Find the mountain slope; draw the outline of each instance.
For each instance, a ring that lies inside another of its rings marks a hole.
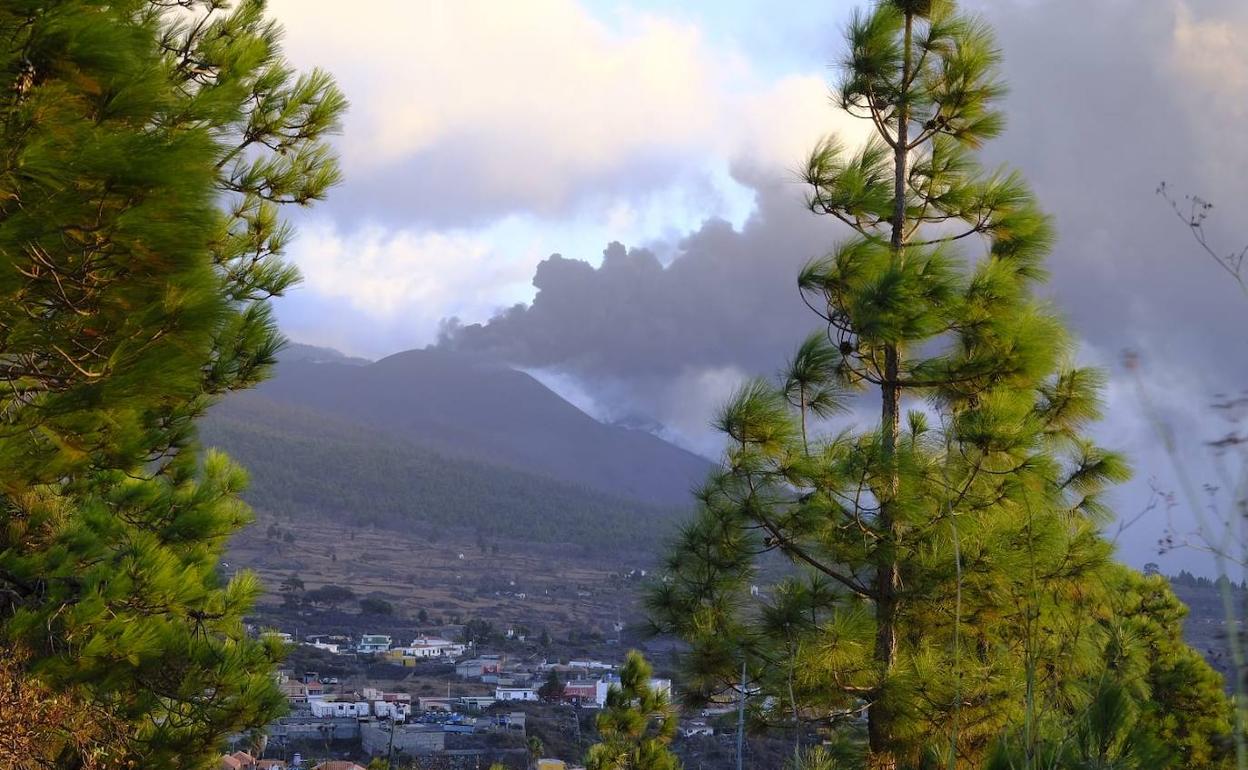
[[[279,351],[278,358],[279,362],[286,363],[293,361],[303,361],[313,363],[334,363],[354,365],[366,365],[373,362],[368,359],[349,356],[333,348],[316,346],[300,343],[289,342]]]
[[[445,456],[366,426],[349,423],[308,408],[281,403],[255,392],[236,394],[212,411],[200,426],[205,444],[222,448],[250,470],[251,484],[245,496],[252,505],[266,513],[292,517],[319,516],[349,527],[372,525],[417,534],[431,541],[448,532],[458,534],[475,532],[492,540],[511,539],[542,543],[566,543],[611,548],[625,543],[645,548],[669,533],[680,515],[675,509],[649,505],[532,474],[470,460]]]
[[[319,360],[283,360],[274,378],[260,386],[258,393],[274,402],[310,409],[335,419],[372,428],[398,440],[452,457],[477,461],[544,476],[614,496],[665,506],[690,504],[690,491],[703,481],[711,467],[708,461],[643,431],[602,424],[569,404],[528,374],[461,354],[435,350],[412,350],[365,365]]]

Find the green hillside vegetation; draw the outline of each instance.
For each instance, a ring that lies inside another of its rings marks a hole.
[[[518,470],[646,504],[667,507],[689,505],[691,488],[701,485],[712,468],[711,462],[647,432],[604,423],[582,411],[532,376],[496,360],[435,349],[408,350],[362,366],[332,352],[302,349],[289,352],[304,359],[283,358],[270,380],[258,386],[256,393],[275,402],[311,410],[330,419],[367,427],[407,443],[444,455]]]
[[[308,516],[330,517],[353,525],[400,529],[417,528],[433,538],[442,530],[487,532],[496,537],[543,543],[569,543],[589,547],[615,548],[622,541],[640,549],[654,545],[672,532],[681,511],[617,498],[600,492],[495,465],[449,457],[366,427],[330,418],[319,412],[281,404],[254,394],[242,394],[213,411],[201,426],[205,444],[222,448],[250,470],[251,484],[245,496],[259,511],[297,518]]]

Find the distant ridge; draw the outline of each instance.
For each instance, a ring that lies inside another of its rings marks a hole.
[[[330,349],[293,344],[284,351],[273,378],[255,390],[233,394],[213,409],[200,427],[205,444],[221,447],[247,467],[253,480],[246,498],[260,510],[287,516],[315,515],[360,525],[476,529],[511,538],[592,545],[651,544],[671,533],[693,505],[692,490],[706,478],[711,463],[645,431],[597,422],[528,375],[489,360],[438,350],[407,351],[375,362],[353,359]]]
[[[340,421],[315,410],[279,403],[256,393],[239,393],[209,415],[200,428],[206,444],[223,448],[250,471],[251,483],[244,498],[262,512],[296,520],[312,516],[333,521],[347,528],[372,526],[400,530],[434,540],[446,534],[475,533],[485,537],[541,543],[568,543],[606,550],[624,546],[651,547],[671,532],[682,516],[679,510],[639,503],[534,474],[440,454],[367,427]]]
[[[452,456],[542,475],[616,496],[659,505],[687,505],[712,466],[707,460],[675,446],[646,431],[604,424],[585,414],[527,374],[489,360],[443,350],[427,349],[402,352],[369,364],[337,361],[328,356],[285,358],[272,378],[255,391],[272,401],[318,411],[339,420],[373,428],[406,442]]]
[[[369,359],[349,356],[333,348],[317,346],[300,343],[289,342],[279,351],[278,358],[280,362],[302,361],[314,363],[335,363],[357,365],[366,365],[373,362]]]

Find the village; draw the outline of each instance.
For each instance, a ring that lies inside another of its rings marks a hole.
[[[235,736],[234,750],[221,757],[221,770],[354,770],[376,762],[388,767],[487,768],[496,763],[509,767],[548,770],[574,770],[597,713],[605,705],[611,686],[618,683],[620,661],[594,658],[549,659],[479,647],[473,642],[421,635],[406,643],[387,634],[314,634],[298,639],[283,631],[258,632],[288,645],[288,667],[278,672],[278,683],[289,704],[289,713],[267,726],[264,737]],[[736,712],[730,701],[717,708],[701,710],[680,720],[680,736],[686,740],[715,736],[714,717]],[[327,671],[350,671],[347,676],[290,668],[289,663],[330,662]],[[674,702],[671,678],[654,677],[649,686]],[[520,644],[526,641],[510,629],[503,638]]]

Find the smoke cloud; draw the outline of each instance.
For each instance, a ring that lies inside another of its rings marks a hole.
[[[1248,51],[1234,42],[1248,38],[1248,9],[1229,2],[1051,2],[984,5],[1006,54],[1009,130],[986,150],[987,162],[1020,167],[1057,223],[1060,239],[1049,261],[1052,279],[1046,290],[1084,343],[1079,358],[1110,369],[1109,418],[1099,431],[1105,444],[1130,449],[1139,476],[1117,500],[1124,516],[1148,504],[1150,486],[1177,488],[1171,461],[1158,449],[1164,424],[1184,427],[1183,446],[1198,479],[1214,475],[1202,442],[1228,429],[1208,406],[1215,394],[1238,393],[1248,386],[1248,296],[1199,252],[1187,229],[1154,191],[1163,179],[1177,192],[1194,191],[1221,203],[1209,225],[1210,238],[1229,251],[1248,239],[1248,222],[1233,212],[1248,199],[1248,146],[1241,129],[1248,98]],[[757,191],[757,210],[739,231],[715,219],[677,243],[606,246],[600,265],[555,253],[539,265],[533,280],[536,297],[477,325],[445,321],[439,345],[489,353],[542,373],[555,388],[578,393],[585,408],[607,419],[651,421],[688,446],[713,454],[718,444],[704,427],[717,403],[744,376],[772,373],[818,320],[800,301],[794,281],[803,263],[830,250],[843,231],[802,208],[799,184],[776,173],[738,167],[737,180]],[[1149,558],[1167,522],[1154,517],[1123,534],[1124,551],[1137,562]],[[1118,364],[1125,349],[1140,354],[1143,374],[1138,381]],[[1179,530],[1192,525],[1180,515]]]

